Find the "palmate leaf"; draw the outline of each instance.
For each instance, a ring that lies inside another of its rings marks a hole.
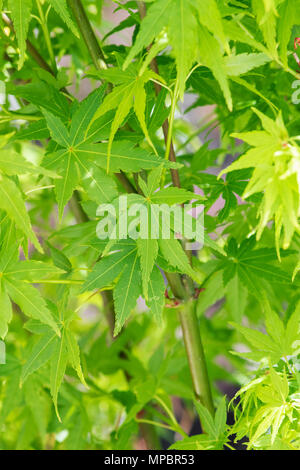
[[[240,280],[249,291],[261,300],[261,291],[263,288],[263,282],[280,283],[288,286],[292,286],[292,276],[279,268],[275,250],[270,248],[255,249],[255,236],[245,240],[238,246],[234,238],[230,240],[226,249],[227,253],[227,257],[220,261],[215,270],[222,269],[225,287],[236,274]],[[288,256],[294,252],[288,251],[284,254]],[[271,264],[273,262],[277,264]]]
[[[266,54],[262,53],[242,53],[242,54],[226,56],[223,59],[225,65],[227,76],[239,76],[244,74],[255,68],[259,67],[265,64],[271,60]]]
[[[114,282],[114,305],[116,314],[116,318],[114,335],[118,334],[133,309],[135,308],[138,297],[143,295],[141,278],[143,279],[144,289],[147,295],[147,304],[153,314],[157,320],[161,320],[161,315],[164,304],[164,294],[165,290],[164,281],[160,272],[156,266],[154,266],[156,248],[152,245],[157,245],[157,240],[138,240],[137,243],[131,239],[117,242],[112,248],[113,252],[104,257],[98,261],[89,275],[82,289],[84,291],[111,287]],[[140,265],[140,258],[142,254],[141,262],[148,256],[147,262],[142,271]],[[147,244],[147,252],[144,252],[144,244]],[[155,252],[151,252],[151,246]],[[147,288],[144,287],[147,280]]]
[[[1,310],[0,319],[0,336],[3,340],[4,339],[7,333],[8,329],[8,324],[11,322],[13,313],[12,311],[12,307],[10,299],[8,295],[4,289],[3,288],[3,282],[2,284],[0,294],[0,312]]]
[[[8,0],[8,7],[11,13],[12,19],[18,42],[20,53],[18,64],[18,69],[21,69],[23,65],[25,59],[26,41],[31,16],[32,0]]]
[[[116,196],[115,183],[111,176],[103,174],[101,168],[107,169],[107,160],[108,144],[84,144],[84,130],[87,124],[99,103],[104,92],[104,88],[91,94],[78,108],[73,117],[73,124],[69,132],[61,119],[45,109],[43,111],[53,140],[64,148],[58,150],[45,156],[42,165],[48,170],[53,170],[61,177],[54,182],[59,211],[59,216],[62,217],[65,206],[70,199],[76,186],[82,181],[83,186],[94,201],[98,203],[109,202]],[[122,141],[113,143],[110,153],[110,169],[116,172],[120,170],[129,172],[152,168],[163,165],[167,168],[179,168],[179,164],[165,160],[145,150],[135,147],[133,143]]]
[[[300,232],[300,227],[298,220],[300,209],[298,172],[300,149],[290,137],[283,122],[281,112],[277,117],[275,121],[256,109],[252,108],[261,121],[264,130],[242,133],[240,137],[253,147],[219,174],[219,178],[222,174],[240,169],[255,168],[242,197],[246,198],[258,192],[263,192],[263,198],[257,212],[260,218],[256,231],[257,240],[261,237],[263,231],[270,220],[275,219],[275,239],[278,256],[280,260],[280,246],[287,250],[295,231]],[[281,232],[283,232],[283,239],[281,242]],[[234,134],[236,138],[240,134]]]
[[[218,178],[214,175],[199,172],[193,175],[192,179],[195,181],[208,197],[206,203],[206,209],[212,206],[220,195],[225,201],[224,207],[218,212],[218,219],[221,221],[226,220],[231,210],[237,208],[237,195],[241,197],[247,185],[252,170],[245,170],[238,170],[228,174],[225,180]]]
[[[144,86],[150,79],[154,79],[161,81],[160,77],[152,71],[147,70],[140,74],[134,66],[131,66],[125,74],[121,69],[97,71],[97,77],[108,79],[116,84],[115,88],[107,95],[96,113],[90,123],[90,127],[95,120],[99,119],[103,115],[116,108],[116,111],[111,126],[107,151],[107,173],[110,169],[110,159],[112,143],[115,135],[118,129],[122,124],[129,112],[133,108],[143,132],[148,142],[156,154],[156,151],[150,138],[146,125],[145,118],[146,96]]]
[[[39,320],[43,323],[47,324],[52,327],[57,334],[59,334],[59,330],[56,323],[53,318],[47,307],[45,302],[38,290],[28,284],[24,282],[18,281],[18,284],[14,283],[7,277],[5,280],[5,286],[9,294],[12,299],[21,309],[26,315],[32,318]]]

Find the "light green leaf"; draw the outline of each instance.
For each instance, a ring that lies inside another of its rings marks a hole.
[[[71,365],[77,373],[80,380],[86,387],[88,387],[85,381],[82,370],[80,360],[80,351],[75,337],[73,333],[68,329],[67,328],[65,332],[66,338],[66,343],[67,347],[68,359]]]
[[[32,242],[39,251],[42,252],[42,249],[36,236],[31,227],[30,221],[25,205],[20,192],[15,183],[9,178],[4,176],[0,177],[0,208],[7,212],[8,216],[14,221],[17,226]]]
[[[256,330],[250,329],[237,324],[233,323],[233,325],[246,339],[251,344],[254,349],[256,349],[262,353],[265,353],[265,357],[267,357],[279,353],[279,358],[280,356],[280,351],[277,346],[270,337]]]
[[[8,330],[8,325],[10,322],[12,318],[12,308],[10,300],[8,295],[3,289],[3,287],[1,287],[0,298],[0,336],[3,340],[6,335]]]
[[[154,266],[150,276],[148,287],[148,298],[146,302],[148,307],[149,307],[151,312],[158,323],[162,322],[162,314],[165,303],[165,292],[166,286],[162,275],[159,269],[155,266]]]
[[[224,32],[223,28],[223,24],[220,12],[218,8],[216,0],[196,0],[197,9],[200,21],[215,37],[219,38],[220,42],[224,47],[228,55],[230,50],[227,38]],[[190,2],[193,4],[195,2]]]
[[[31,260],[19,262],[11,266],[5,270],[5,274],[15,279],[22,280],[32,281],[38,280],[50,275],[59,275],[64,272],[60,269],[47,263],[42,262],[40,261]]]
[[[29,408],[32,414],[35,424],[42,439],[46,436],[47,431],[47,427],[49,416],[48,410],[49,406],[48,396],[37,377],[33,376],[24,385],[24,395],[26,404]]]
[[[175,58],[176,62],[178,86],[181,99],[183,99],[186,78],[196,58],[196,49],[195,45],[197,42],[197,23],[193,8],[193,3],[188,0],[173,0],[169,13],[169,23],[168,34]]]
[[[218,41],[211,35],[205,27],[200,26],[198,30],[199,38],[199,54],[200,62],[211,70],[215,78],[219,83],[225,97],[227,105],[230,111],[232,110],[232,99],[227,77],[227,73],[226,68],[224,64],[223,59]]]
[[[26,315],[30,317],[38,320],[48,325],[59,335],[60,335],[59,329],[50,312],[47,307],[45,302],[38,290],[30,285],[24,282],[20,281],[17,283],[13,282],[7,278],[5,278],[5,283],[8,293],[14,302],[19,305],[21,309]]]
[[[242,282],[240,280],[237,274],[227,283],[226,297],[227,305],[229,313],[232,318],[235,322],[240,323],[242,319],[245,309],[247,301],[248,293]]]
[[[224,61],[226,72],[228,76],[238,76],[244,74],[253,69],[261,66],[270,61],[270,58],[266,54],[262,53],[244,53],[236,55],[232,55],[224,57]]]
[[[276,39],[277,33],[276,29],[277,25],[276,16],[277,14],[274,2],[272,0],[274,7],[267,10],[262,1],[260,0],[252,0],[252,7],[256,16],[258,24],[263,34],[265,42],[269,50],[272,57],[277,59],[278,55],[277,50],[277,44]]]
[[[79,176],[78,171],[72,151],[68,151],[63,160],[63,170],[59,170],[63,177],[62,179],[55,180],[55,190],[56,198],[58,203],[59,215],[60,219],[63,215],[64,209],[67,203],[71,198],[74,190],[79,182]]]
[[[26,42],[27,35],[31,16],[32,0],[8,0],[8,7],[11,13],[11,15],[18,42],[20,53],[18,64],[18,69],[20,70],[24,63],[25,58]]]
[[[212,416],[205,406],[198,402],[194,402],[195,406],[200,418],[200,420],[205,432],[212,438],[216,440],[217,440],[219,436],[216,428],[214,420]]]
[[[94,164],[89,162],[87,166],[86,162],[82,159],[77,159],[79,168],[80,168],[82,175],[82,185],[85,190],[89,196],[92,200],[99,204],[111,202],[115,198],[118,196],[117,187],[115,182],[113,178],[106,173],[105,171]],[[74,155],[76,159],[76,152]]]
[[[295,23],[295,15],[297,11],[298,1],[296,0],[286,0],[279,6],[278,17],[278,39],[280,55],[280,59],[286,68],[288,65],[288,53],[287,49],[290,38],[291,37],[292,29]]]
[[[126,69],[132,60],[142,49],[151,44],[154,39],[161,31],[167,22],[170,12],[173,6],[173,0],[160,0],[155,2],[148,8],[146,17],[142,21],[140,29],[135,41],[123,65],[123,69]]]
[[[70,16],[67,6],[66,0],[48,0],[51,5],[57,13],[70,29],[77,38],[79,38],[79,34],[77,28],[74,23]]]
[[[226,429],[227,414],[226,403],[226,397],[224,396],[220,401],[220,402],[217,408],[214,420],[215,422],[215,426],[216,434],[219,438],[225,433]]]
[[[20,175],[28,173],[39,175],[43,175],[48,176],[54,178],[58,177],[54,172],[50,171],[38,166],[34,165],[26,160],[19,154],[10,149],[4,149],[0,151],[0,168],[6,175],[11,176],[16,175]]]

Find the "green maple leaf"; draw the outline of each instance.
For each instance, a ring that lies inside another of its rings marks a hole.
[[[22,368],[20,379],[21,386],[26,386],[29,378],[44,365],[50,362],[50,390],[57,416],[60,421],[57,403],[59,389],[60,389],[68,363],[76,372],[80,381],[87,387],[82,370],[80,360],[80,352],[76,338],[71,328],[71,324],[75,317],[74,313],[69,311],[62,307],[58,310],[54,304],[48,302],[48,306],[59,326],[60,336],[58,337],[48,326],[30,321],[26,324],[26,328],[31,331],[40,336],[39,340],[32,347],[27,356],[26,361]]]
[[[211,68],[222,89],[225,94],[229,108],[231,108],[231,99],[226,76],[225,69],[221,70],[219,61],[217,68],[217,57],[222,57],[218,40],[224,45],[228,54],[229,48],[227,40],[223,30],[221,15],[215,0],[198,0],[194,2],[190,0],[158,0],[148,8],[146,16],[141,23],[140,30],[125,62],[122,68],[126,69],[133,58],[149,45],[157,38],[164,28],[166,29],[175,58],[177,71],[178,89],[181,99],[184,92],[186,78],[195,60],[200,56],[200,61]]]
[[[8,0],[8,7],[11,12],[13,22],[16,33],[20,54],[18,65],[18,69],[22,68],[25,58],[26,43],[26,39],[28,32],[29,25],[31,18],[32,0]]]
[[[277,363],[280,359],[298,355],[300,348],[300,304],[298,303],[293,313],[285,325],[279,316],[275,312],[270,309],[267,310],[265,320],[266,330],[266,334],[262,333],[262,332],[233,323],[234,328],[241,333],[250,345],[252,349],[252,351],[248,353],[243,353],[231,352],[234,354],[249,359],[257,361],[264,360],[269,358],[273,364]]]
[[[276,250],[271,248],[263,248],[255,249],[255,235],[250,238],[245,240],[238,246],[236,240],[232,238],[225,249],[227,254],[226,258],[219,255],[220,260],[217,265],[216,271],[221,269],[223,273],[224,286],[226,286],[230,280],[237,276],[244,286],[261,301],[261,293],[265,282],[273,282],[292,286],[292,276],[279,268],[278,259],[276,262]],[[287,257],[294,252],[290,250],[284,253]]]
[[[242,196],[247,185],[249,177],[252,173],[251,170],[239,170],[228,174],[226,180],[219,179],[213,175],[205,173],[199,173],[191,177],[208,196],[206,204],[206,208],[211,207],[218,198],[221,195],[225,201],[224,207],[218,212],[218,218],[220,222],[227,219],[231,210],[236,208],[238,203],[237,196]]]
[[[270,220],[275,219],[275,239],[278,256],[280,260],[281,231],[283,234],[282,244],[284,249],[288,248],[295,232],[300,232],[300,227],[298,220],[300,213],[299,186],[299,160],[300,150],[294,139],[289,136],[280,114],[274,120],[252,107],[260,119],[264,130],[258,130],[232,135],[246,142],[253,147],[218,175],[247,168],[255,168],[243,194],[244,199],[256,193],[263,192],[263,198],[257,212],[260,218],[257,228],[257,240],[260,236]]]
[[[48,1],[52,7],[53,7],[56,12],[77,38],[79,38],[79,34],[76,26],[71,18],[67,5],[66,0],[48,0]]]
[[[107,172],[109,172],[110,166],[110,158],[113,139],[118,129],[122,124],[132,108],[133,108],[143,132],[149,144],[156,154],[155,148],[151,140],[146,126],[145,117],[146,99],[145,84],[151,79],[163,81],[157,74],[150,70],[145,70],[141,74],[133,64],[125,72],[118,68],[95,72],[93,75],[108,80],[115,85],[114,89],[107,95],[91,121],[90,127],[94,121],[114,109],[116,110],[111,126],[107,151]]]
[[[43,111],[52,138],[57,144],[53,152],[46,155],[43,161],[43,167],[53,170],[62,178],[55,180],[55,191],[58,204],[60,218],[63,214],[64,208],[70,199],[75,188],[81,183],[91,199],[98,203],[110,202],[117,194],[115,181],[111,176],[106,174],[102,169],[107,169],[107,152],[110,144],[102,143],[91,143],[99,139],[99,132],[88,126],[92,119],[104,95],[105,87],[100,87],[75,108],[71,123],[70,132],[59,117],[45,109]],[[122,170],[127,172],[138,171],[142,169],[149,169],[162,165],[168,168],[176,168],[181,165],[164,160],[145,150],[137,148],[131,143],[126,141],[114,142],[110,149],[110,170],[116,172]],[[97,123],[98,119],[93,122]]]

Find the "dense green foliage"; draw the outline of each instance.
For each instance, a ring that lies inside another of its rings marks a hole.
[[[245,449],[300,449],[300,258],[300,151],[299,78],[293,41],[300,36],[300,4],[298,0],[159,0],[135,1],[69,0],[1,0],[0,72],[2,104],[0,115],[0,334],[6,348],[6,363],[0,366],[0,449],[111,449],[162,448],[163,442],[172,449],[224,449],[243,439]],[[204,248],[186,252],[184,240],[177,239],[171,226],[171,239],[128,239],[100,240],[96,233],[99,204],[112,203],[115,208],[126,193],[129,206],[139,203],[147,207],[163,202],[166,207],[194,201],[204,204]],[[124,14],[113,26],[101,18],[105,4]],[[132,28],[132,44],[126,47],[113,38],[127,28]],[[192,124],[188,112],[200,110],[205,118]],[[89,91],[83,100],[75,98],[87,83]],[[193,422],[201,422],[202,431],[191,432]],[[200,332],[206,360],[194,353],[201,349]],[[220,142],[211,135],[216,128],[220,134]],[[98,28],[101,39],[92,34]]]

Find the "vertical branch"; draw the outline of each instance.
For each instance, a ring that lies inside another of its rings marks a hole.
[[[179,317],[183,333],[184,341],[194,388],[196,396],[211,413],[214,414],[214,408],[211,389],[207,369],[206,361],[197,317],[195,309],[195,302],[188,300],[188,293],[179,275],[169,274],[167,277],[174,295],[183,301],[183,303]],[[172,161],[176,162],[176,157],[174,147],[172,141],[172,125],[170,126],[167,118],[162,125],[166,147],[166,156]],[[180,179],[178,170],[171,170],[171,175],[174,186],[180,187]],[[159,75],[159,71],[155,57],[150,63],[151,69]],[[146,14],[146,7],[144,3],[139,4],[139,10],[142,20]],[[160,93],[161,87],[158,83],[154,83],[156,94]],[[176,90],[175,88],[174,99],[176,98]]]
[[[94,64],[97,69],[105,69],[107,68],[104,55],[89,21],[82,4],[80,0],[68,0],[69,5],[72,11],[77,23],[84,41]]]
[[[184,341],[193,383],[195,393],[197,398],[209,411],[214,416],[214,407],[211,389],[208,374],[206,361],[201,338],[197,315],[195,309],[195,302],[193,301],[190,303],[186,303],[181,310],[179,315],[183,334]]]

